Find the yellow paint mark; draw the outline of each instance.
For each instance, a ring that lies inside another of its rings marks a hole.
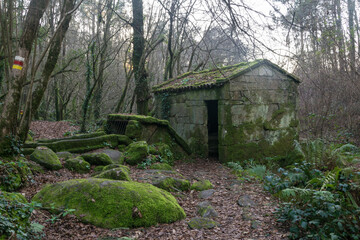
[[[22,69],[24,68],[18,65],[13,65],[13,69],[23,70]]]

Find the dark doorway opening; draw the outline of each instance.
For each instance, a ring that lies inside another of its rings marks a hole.
[[[208,119],[208,125],[207,123],[208,131],[208,151],[209,157],[213,157],[218,159],[219,156],[218,151],[218,101],[216,100],[212,100],[208,101],[205,101],[206,105],[207,105]]]

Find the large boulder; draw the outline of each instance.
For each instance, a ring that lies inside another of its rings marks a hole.
[[[76,179],[45,186],[40,192],[33,197],[32,201],[41,202],[43,207],[49,207],[53,205],[56,208],[67,208],[76,209],[74,213],[81,220],[102,228],[116,228],[125,227],[129,228],[138,227],[146,227],[160,223],[170,223],[185,218],[184,210],[179,206],[175,198],[168,192],[145,183],[132,182],[93,178],[87,179]]]
[[[84,160],[88,162],[92,165],[98,165],[105,166],[113,163],[112,159],[106,154],[104,153],[97,152],[95,153],[90,153],[81,155],[84,159]]]
[[[100,178],[116,180],[131,181],[130,175],[129,177],[130,172],[129,168],[126,166],[119,166],[121,167],[114,168],[107,170],[103,171],[99,174],[94,177],[96,178]]]
[[[44,146],[39,146],[41,147],[37,147],[34,152],[30,155],[30,159],[35,162],[46,168],[50,170],[58,170],[62,168],[62,165],[58,157],[55,152],[54,152],[50,149]]]
[[[90,167],[91,165],[81,157],[80,156],[78,157],[66,160],[65,165],[64,163],[65,168],[66,168],[72,171],[79,173],[87,173],[90,171]]]
[[[149,154],[149,148],[146,142],[144,141],[138,141],[140,142],[135,142],[130,144],[127,148],[127,150],[125,153],[125,161],[130,165],[136,165],[142,162]]]

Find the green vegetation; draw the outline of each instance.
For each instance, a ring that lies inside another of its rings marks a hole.
[[[106,170],[105,169],[99,174],[93,177],[98,178],[100,178],[116,180],[129,181],[131,181],[130,175],[129,177],[130,172],[129,168],[126,166],[118,166],[120,167],[113,168]]]
[[[213,186],[209,180],[201,180],[196,182],[191,185],[191,189],[194,190],[201,191],[211,189],[213,188]]]
[[[50,170],[58,170],[62,168],[62,165],[58,157],[55,152],[48,148],[43,146],[39,147],[37,147],[34,152],[30,155],[30,159],[35,162],[46,168]]]
[[[111,164],[113,164],[113,162],[109,156],[107,154],[103,153],[98,153],[98,152],[96,153],[90,153],[81,155],[82,158],[86,161],[92,165],[99,165],[103,166]]]
[[[42,233],[43,226],[39,224],[34,222],[30,222],[29,218],[34,209],[40,206],[40,205],[34,202],[30,203],[26,201],[25,197],[18,193],[14,193],[0,192],[0,239],[13,239],[13,236],[16,236],[16,239],[22,240],[29,239],[41,239],[43,234]]]
[[[12,157],[11,158],[7,158],[1,159],[0,157],[0,188],[1,190],[10,191],[14,191],[18,189],[23,186],[31,179],[32,173],[30,169],[27,165],[26,159],[21,158],[17,159],[16,159]]]

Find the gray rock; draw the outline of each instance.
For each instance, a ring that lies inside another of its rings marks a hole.
[[[240,197],[238,201],[238,205],[241,207],[252,207],[256,205],[256,204],[248,195],[244,195]]]
[[[196,218],[192,218],[188,223],[188,226],[192,229],[208,229],[213,228],[219,225],[220,224],[213,220],[212,219],[199,217],[194,217]]]
[[[104,149],[106,150],[101,151],[106,154],[111,158],[114,163],[119,164],[123,164],[124,162],[124,154],[121,152],[117,150],[109,149]]]
[[[206,218],[217,217],[218,215],[218,214],[212,206],[211,206],[209,202],[205,201],[204,202],[200,202],[197,206],[197,213],[202,217]]]
[[[72,158],[73,156],[73,154],[69,152],[57,152],[56,154],[58,157],[59,158],[66,160]]]
[[[187,180],[181,179],[165,176],[160,176],[152,180],[154,181],[152,183],[152,184],[157,187],[171,192],[178,191],[188,191],[190,188],[190,182]]]
[[[30,160],[34,161],[35,162],[48,169],[53,170],[58,170],[62,168],[62,165],[57,155],[50,149],[46,147],[42,146],[38,147],[37,147],[34,152],[30,155]]]
[[[210,190],[205,190],[200,192],[199,194],[199,198],[206,199],[210,198],[215,192],[215,190],[213,189],[208,189]]]

